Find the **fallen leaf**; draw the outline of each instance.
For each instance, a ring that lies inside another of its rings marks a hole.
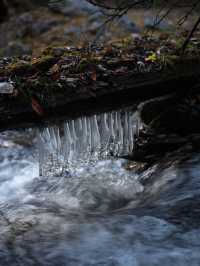
[[[59,64],[55,64],[49,71],[52,79],[54,80],[58,80],[60,77],[60,69],[58,65]]]
[[[31,104],[32,108],[39,116],[43,116],[44,115],[44,111],[42,107],[38,102],[36,99],[32,98],[31,100]]]
[[[97,77],[96,70],[93,70],[92,74],[91,75],[92,80],[95,81],[97,80]]]
[[[108,46],[105,50],[105,55],[111,55],[113,52],[113,47],[112,46]]]
[[[146,56],[145,60],[147,62],[155,62],[157,59],[157,57],[155,53],[150,54],[147,58]]]
[[[51,74],[52,73],[59,72],[60,68],[59,68],[58,64],[53,65],[50,69]]]

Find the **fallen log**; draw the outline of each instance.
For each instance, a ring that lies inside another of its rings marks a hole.
[[[182,96],[193,90],[199,90],[200,64],[200,57],[188,55],[184,57],[174,56],[168,56],[151,60],[151,57],[143,57],[139,54],[132,56],[131,51],[125,53],[122,49],[110,47],[109,50],[101,49],[90,52],[82,49],[71,49],[67,48],[51,50],[50,54],[45,53],[40,58],[34,59],[21,59],[15,62],[1,64],[0,71],[0,81],[5,83],[11,80],[13,87],[13,93],[0,93],[0,130],[12,129],[22,127],[32,127],[36,125],[43,125],[48,122],[71,118],[84,114],[97,113],[106,110],[114,109],[129,104],[135,104],[142,101],[171,93]]]
[[[164,156],[173,151],[177,151],[187,145],[192,152],[199,152],[200,144],[200,129],[199,125],[200,117],[200,96],[199,91],[196,93],[194,92],[180,99],[174,94],[156,98],[146,101],[139,105],[137,109],[140,123],[140,129],[135,139],[135,145],[131,159],[150,163],[154,163]]]

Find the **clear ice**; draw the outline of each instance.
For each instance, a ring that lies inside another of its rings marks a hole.
[[[114,111],[91,116],[78,118],[74,120],[64,122],[59,126],[51,126],[40,130],[39,135],[39,154],[40,176],[58,176],[67,175],[76,169],[98,161],[99,160],[111,157],[117,157],[130,154],[132,152],[134,143],[134,137],[138,129],[137,118],[134,112],[130,109],[128,110]]]

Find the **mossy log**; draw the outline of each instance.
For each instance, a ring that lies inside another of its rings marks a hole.
[[[140,54],[133,54],[130,49],[125,51],[119,47],[101,48],[95,48],[92,52],[82,48],[78,49],[72,48],[57,48],[46,50],[40,58],[26,58],[0,63],[0,81],[3,82],[10,80],[13,82],[13,92],[6,94],[0,92],[0,130],[22,127],[30,127],[52,121],[70,118],[83,114],[92,113],[115,108],[128,104],[132,104],[149,99],[171,93],[178,95],[183,95],[192,90],[199,90],[200,64],[200,58],[192,55],[180,56],[174,55],[155,58],[150,56],[141,62]]]

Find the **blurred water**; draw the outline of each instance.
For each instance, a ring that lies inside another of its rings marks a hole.
[[[37,159],[37,145],[32,131],[23,132],[6,132],[0,136],[0,266],[23,266],[31,265],[44,266],[89,266],[94,265],[103,266],[150,266],[185,266],[200,266],[200,237],[200,154],[187,154],[187,161],[182,161],[178,158],[170,157],[166,163],[164,160],[139,174],[133,171],[127,171],[124,166],[128,161],[109,158],[84,167],[77,168],[75,174],[69,177],[39,177],[39,169]]]

